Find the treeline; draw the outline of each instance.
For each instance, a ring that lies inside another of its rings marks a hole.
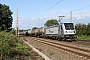
[[[78,23],[80,24],[76,24],[75,26],[77,35],[80,36],[85,35],[89,36],[90,34],[90,23],[86,24],[88,25],[84,24]]]

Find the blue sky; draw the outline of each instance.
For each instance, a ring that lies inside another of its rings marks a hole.
[[[4,4],[8,5],[13,13],[13,28],[16,28],[16,11],[18,8],[18,15],[19,25],[19,29],[32,29],[34,27],[43,27],[45,23],[48,19],[57,19],[58,21],[59,17],[57,16],[63,16],[61,15],[65,16],[62,20],[62,22],[70,22],[70,11],[72,11],[72,19],[74,24],[76,24],[81,23],[86,24],[90,22],[90,0],[0,0],[1,5],[2,4]]]

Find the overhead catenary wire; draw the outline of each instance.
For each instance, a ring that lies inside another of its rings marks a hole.
[[[85,6],[76,10],[72,11],[74,13],[82,9],[89,7],[90,5],[86,5],[88,6]],[[71,13],[66,13],[68,14],[64,14],[67,15]]]
[[[67,8],[67,9],[71,7],[73,7],[79,4],[84,1],[86,0],[82,0],[74,4]]]
[[[49,9],[46,11],[46,12],[53,8],[55,6],[59,4],[62,0],[59,0],[58,2]]]
[[[37,11],[38,11],[49,1],[47,0],[46,0],[44,4],[42,5],[41,6]]]
[[[59,0],[56,4],[51,7],[45,12],[40,15],[41,17],[43,15],[51,9],[60,3],[62,0]],[[67,8],[66,9],[70,8],[71,7],[75,6],[80,3],[86,0],[82,0],[74,4]],[[69,14],[69,13],[68,12],[68,14]]]
[[[90,17],[90,12],[89,14],[90,10],[86,10],[88,11],[83,11],[83,13],[81,13],[79,12],[81,11],[77,12],[80,13],[78,16],[74,17],[78,19],[79,19],[87,17]],[[73,15],[78,14],[74,12],[75,14]]]
[[[40,16],[42,16],[43,15],[51,9],[60,3],[62,0],[59,0],[56,4],[51,7],[45,12],[41,15]],[[86,0],[80,0],[80,1],[74,4],[67,8],[69,8],[75,6],[80,3]],[[40,19],[40,18],[39,16],[39,21]],[[69,12],[68,14],[70,14]]]
[[[74,11],[72,12],[75,12],[85,8],[89,7],[90,5],[86,5],[88,6],[85,6],[81,8]]]
[[[52,6],[42,14],[38,17],[41,18],[39,17],[43,15],[50,10],[61,2],[64,0],[59,0],[57,3]]]
[[[38,17],[41,18],[39,17],[43,15],[50,10],[61,2],[63,0],[59,0],[56,4],[49,8],[46,12],[43,13]],[[75,6],[80,3],[86,0],[82,0],[74,4],[67,8],[67,9],[71,7]],[[83,9],[86,8],[85,7],[78,9],[77,11]],[[70,14],[71,13],[68,13],[64,15]],[[76,10],[74,11],[71,12],[75,12]],[[89,6],[85,6],[87,7]]]
[[[77,5],[85,1],[86,0],[80,0],[80,1],[74,4],[69,7],[65,8],[68,9]],[[74,11],[71,12],[73,12],[83,9],[88,6],[85,6],[85,7],[78,9]],[[66,15],[71,14],[69,13],[65,13],[67,14],[63,14]]]
[[[83,7],[82,7],[76,10],[72,11],[73,13],[78,12],[79,14],[80,10],[84,9],[88,7],[90,7],[90,5],[88,5]],[[84,18],[84,16],[90,16],[89,14],[85,13],[81,14],[83,15],[80,14],[80,19],[81,17]],[[70,14],[69,12],[68,14]],[[74,15],[75,15],[75,14],[74,13]],[[79,17],[79,16],[78,15],[78,17]]]
[[[41,5],[41,6],[36,12],[34,15],[39,11],[41,11],[39,10],[43,8],[42,7],[49,1],[47,0],[42,4],[44,5]]]

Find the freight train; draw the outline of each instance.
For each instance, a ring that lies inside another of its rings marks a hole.
[[[27,33],[31,36],[40,37],[46,38],[50,38],[60,40],[72,40],[76,38],[77,36],[76,35],[76,31],[73,23],[59,23],[61,24],[47,27],[43,27],[31,30],[31,32]]]

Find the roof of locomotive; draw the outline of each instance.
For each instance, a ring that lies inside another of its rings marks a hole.
[[[54,25],[47,27],[44,28],[50,28],[60,26],[64,24],[65,23],[61,23],[58,25]],[[72,23],[70,22],[64,22],[67,23]]]

